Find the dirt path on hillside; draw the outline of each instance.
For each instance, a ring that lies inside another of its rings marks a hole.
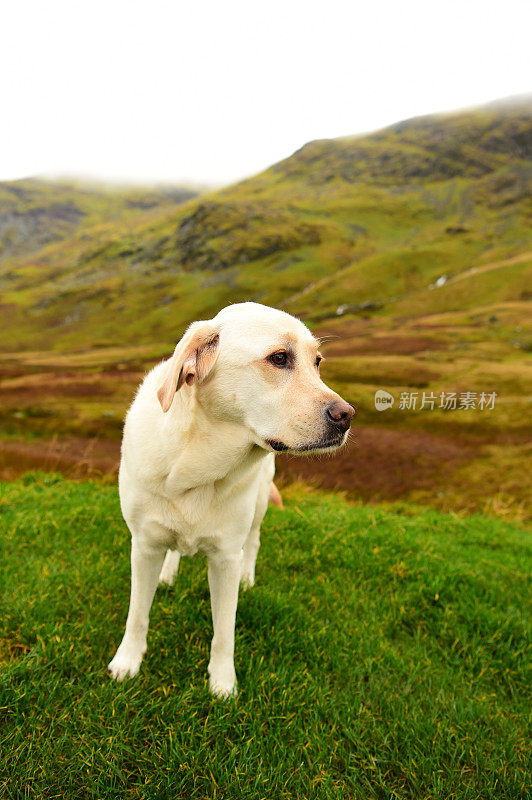
[[[525,252],[514,257],[500,261],[492,262],[471,267],[462,272],[455,275],[448,279],[447,284],[454,283],[464,279],[507,267],[522,263],[532,259],[532,252]]]

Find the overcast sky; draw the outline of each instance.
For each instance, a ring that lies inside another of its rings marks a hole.
[[[386,3],[381,0],[282,0],[216,0],[14,0],[2,4],[0,15],[0,180],[39,174],[68,174],[133,181],[186,181],[223,184],[254,173],[283,158],[311,139],[353,134],[374,129],[411,116],[472,105],[531,90],[531,0],[395,0]]]

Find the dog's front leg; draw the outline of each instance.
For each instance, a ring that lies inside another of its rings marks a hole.
[[[237,693],[237,686],[234,665],[234,637],[241,564],[241,551],[236,554],[216,554],[209,556],[208,570],[214,633],[212,641],[210,661],[208,669],[210,677],[210,688],[212,693],[219,697],[228,697]]]
[[[146,650],[146,642],[149,620],[149,614],[164,556],[164,549],[155,546],[133,535],[131,554],[131,590],[129,612],[127,617],[125,634],[113,660],[109,664],[108,669],[113,678],[120,681],[129,676],[133,677],[138,673],[143,656]]]

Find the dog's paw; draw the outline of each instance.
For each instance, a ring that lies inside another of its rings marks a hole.
[[[209,687],[213,696],[220,699],[226,699],[230,697],[236,697],[238,693],[236,680],[234,683],[227,682],[221,683],[215,680],[211,677],[209,681]]]
[[[171,571],[173,570],[168,569],[163,565],[158,581],[160,585],[173,586],[175,579],[176,575],[176,571]]]
[[[241,570],[240,584],[244,590],[249,589],[254,586],[255,582],[255,570],[251,567],[247,567],[244,565]]]
[[[172,586],[174,582],[179,569],[180,554],[175,551],[168,551],[165,558],[159,577],[159,584]]]
[[[210,676],[209,683],[209,687],[212,694],[216,697],[222,699],[226,699],[230,697],[234,697],[238,694],[236,675],[233,664],[227,664],[219,667],[209,666],[209,672]]]
[[[137,675],[139,671],[143,656],[143,652],[138,650],[123,650],[119,648],[115,656],[108,666],[108,670],[111,678],[120,682],[129,677],[133,677]]]

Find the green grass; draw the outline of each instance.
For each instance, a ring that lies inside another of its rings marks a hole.
[[[206,677],[211,626],[205,562],[200,558],[184,561],[175,588],[157,592],[152,612],[148,652],[139,677],[120,686],[108,680],[105,668],[123,632],[129,592],[128,535],[120,514],[116,488],[68,482],[56,476],[37,474],[1,487],[2,597],[2,662],[0,671],[2,720],[1,795],[7,798],[268,798],[388,798],[480,800],[527,798],[530,784],[526,768],[527,608],[530,549],[526,532],[518,526],[478,515],[462,518],[404,505],[376,508],[348,504],[337,496],[291,492],[285,512],[270,510],[265,521],[256,587],[239,598],[235,659],[241,693],[235,701],[216,702],[207,694]]]

